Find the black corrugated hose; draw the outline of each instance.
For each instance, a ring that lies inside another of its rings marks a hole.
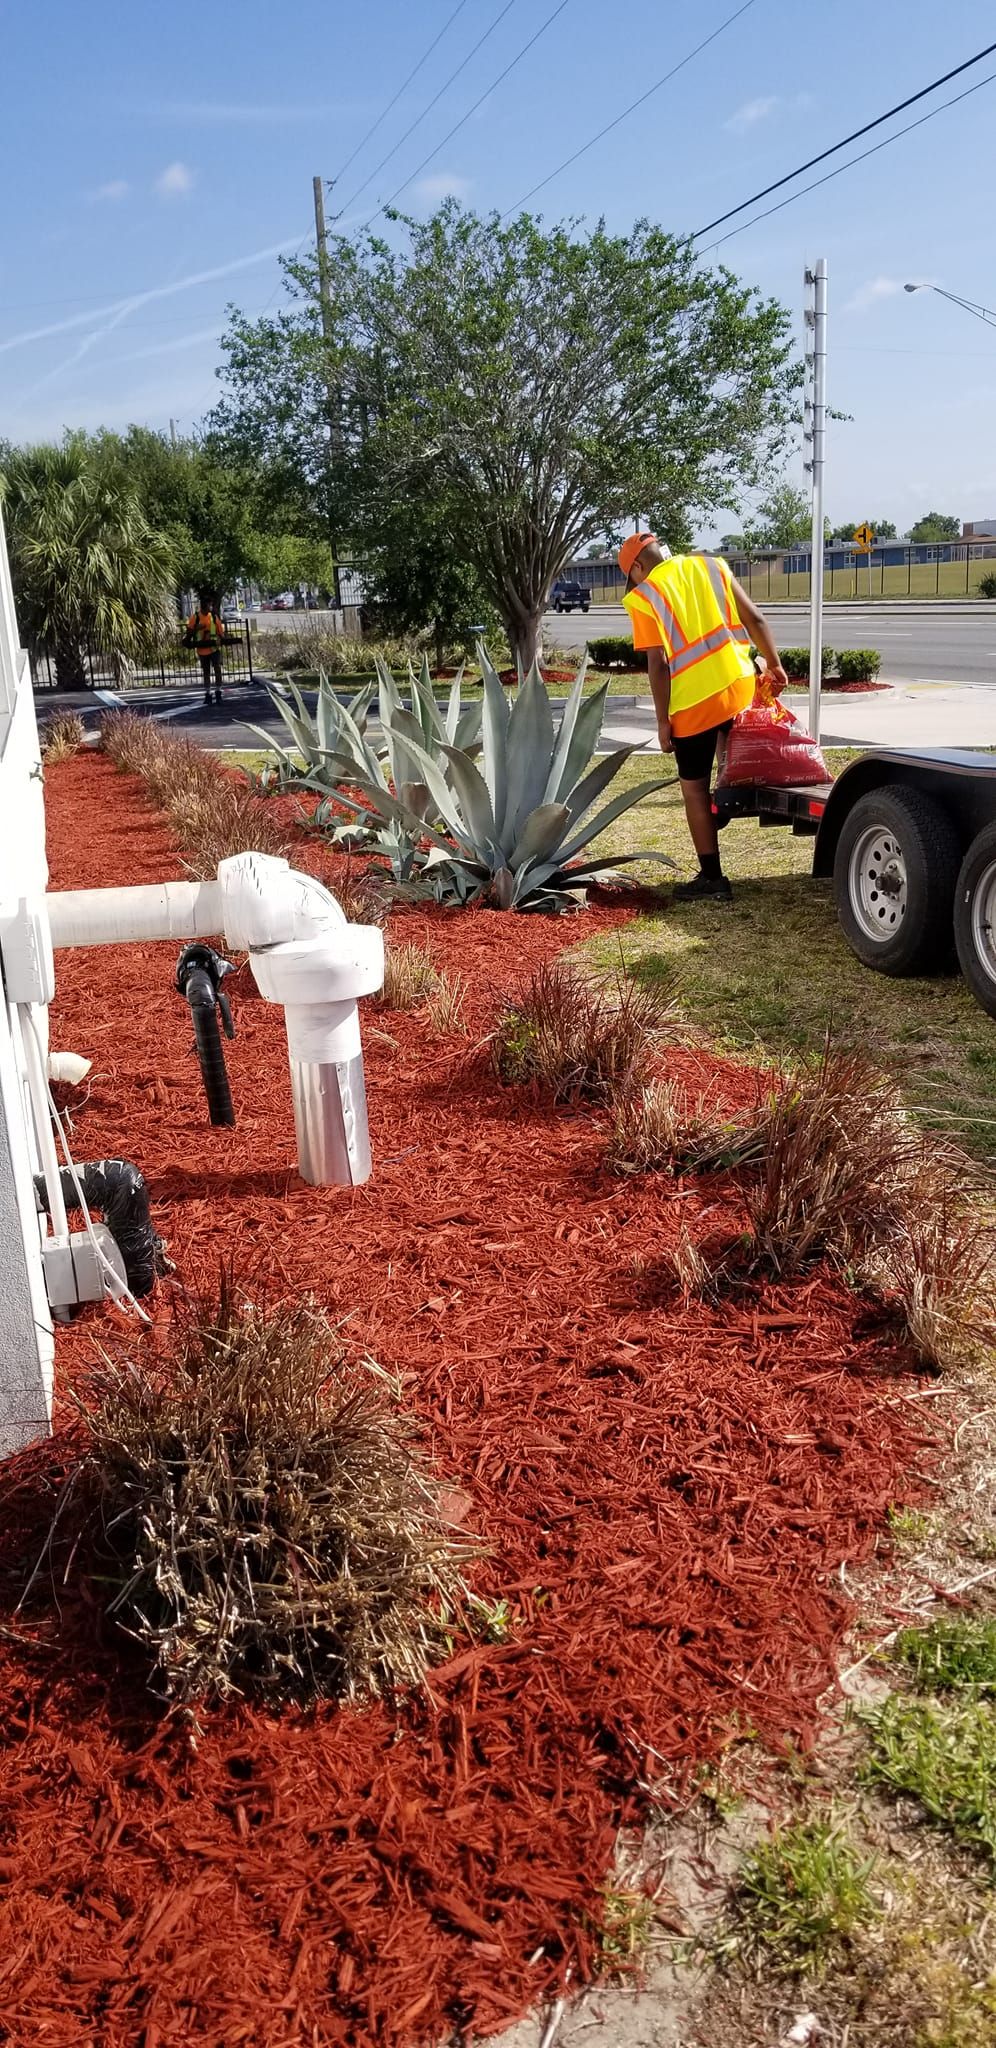
[[[122,1159],[107,1159],[77,1166],[75,1170],[88,1211],[98,1210],[120,1249],[129,1290],[137,1298],[150,1293],[157,1275],[170,1270],[161,1240],[152,1227],[148,1187],[142,1174],[132,1163]],[[80,1200],[72,1173],[66,1166],[60,1172],[63,1199],[68,1212],[80,1209]],[[47,1192],[43,1174],[35,1177],[35,1187],[42,1208],[47,1209]]]
[[[235,1034],[228,1001],[221,989],[221,982],[234,967],[207,944],[195,942],[186,946],[180,957],[176,973],[176,987],[190,1005],[197,1052],[212,1126],[234,1127],[235,1120],[219,1024],[219,1012],[225,1035],[232,1040]]]

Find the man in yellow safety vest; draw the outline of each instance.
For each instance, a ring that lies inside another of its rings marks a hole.
[[[630,535],[618,553],[619,566],[628,580],[623,602],[632,622],[635,649],[645,650],[662,752],[674,752],[690,836],[699,859],[699,875],[674,890],[676,898],[732,900],[731,885],[722,872],[716,824],[711,808],[710,779],[718,751],[721,763],[733,718],[751,702],[756,677],[748,646],[752,639],[764,657],[771,680],[779,687],[787,682],[769,626],[721,558],[704,555],[672,556],[652,532]]]
[[[222,649],[224,642],[224,628],[216,600],[210,592],[201,591],[198,608],[187,621],[184,642],[196,651],[201,666],[205,708],[210,705],[212,674],[214,681],[214,703],[219,706],[222,702],[221,687],[223,678]]]

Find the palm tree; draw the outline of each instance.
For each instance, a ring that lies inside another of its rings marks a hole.
[[[135,486],[108,451],[82,433],[70,433],[61,445],[41,444],[11,450],[0,474],[0,492],[8,528],[15,599],[22,632],[33,655],[53,655],[59,686],[78,689],[87,683],[83,652],[88,643],[112,660],[137,657],[162,640],[173,615],[174,556],[170,539],[151,528]]]

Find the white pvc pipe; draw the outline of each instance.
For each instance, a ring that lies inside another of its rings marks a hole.
[[[69,1238],[69,1229],[48,1096],[48,1090],[30,1012],[27,1006],[17,1005],[17,1013],[21,1038],[24,1064],[38,1156],[45,1182],[48,1211],[54,1238],[65,1243]]]
[[[224,933],[223,891],[219,882],[202,881],[48,893],[45,898],[54,948],[164,940],[185,941]]]

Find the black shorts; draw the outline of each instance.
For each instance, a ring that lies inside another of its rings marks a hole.
[[[679,777],[683,781],[709,783],[714,763],[719,736],[729,734],[733,721],[729,719],[720,725],[686,737],[672,735],[673,749]]]

